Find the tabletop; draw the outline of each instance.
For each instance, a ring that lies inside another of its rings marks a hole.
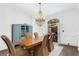
[[[31,39],[24,39],[22,40],[18,40],[17,39],[16,44],[22,44],[24,48],[29,49],[27,48],[31,48],[40,44],[42,41],[41,39],[33,39],[35,40]]]

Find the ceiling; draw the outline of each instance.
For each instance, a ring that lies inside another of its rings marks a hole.
[[[18,11],[20,13],[27,15],[31,17],[35,17],[36,13],[37,14],[39,6],[37,3],[8,3],[10,4],[6,3],[8,4],[3,3],[5,4],[0,4],[0,5],[7,6],[9,7],[7,8],[11,8],[17,12]],[[61,11],[70,9],[75,8],[77,9],[77,6],[79,10],[79,4],[75,3],[43,3],[42,6],[42,10],[45,16],[56,13]]]

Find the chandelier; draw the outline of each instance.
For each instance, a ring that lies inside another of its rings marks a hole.
[[[41,7],[41,3],[39,3],[39,10],[37,15],[36,16],[35,21],[37,25],[41,27],[44,23],[45,21],[45,19],[42,12]]]

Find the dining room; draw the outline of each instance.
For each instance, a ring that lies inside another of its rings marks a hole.
[[[78,24],[79,14],[79,4],[77,3],[0,3],[0,25],[1,23],[0,28],[0,56],[70,56],[74,55],[79,56],[79,39],[78,41],[79,33],[78,35],[79,31],[78,29],[79,22]]]

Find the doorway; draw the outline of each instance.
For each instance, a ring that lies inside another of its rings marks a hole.
[[[51,33],[49,34],[54,33],[54,39],[51,41],[58,42],[58,28],[59,20],[57,19],[52,19],[48,21],[48,33]]]

